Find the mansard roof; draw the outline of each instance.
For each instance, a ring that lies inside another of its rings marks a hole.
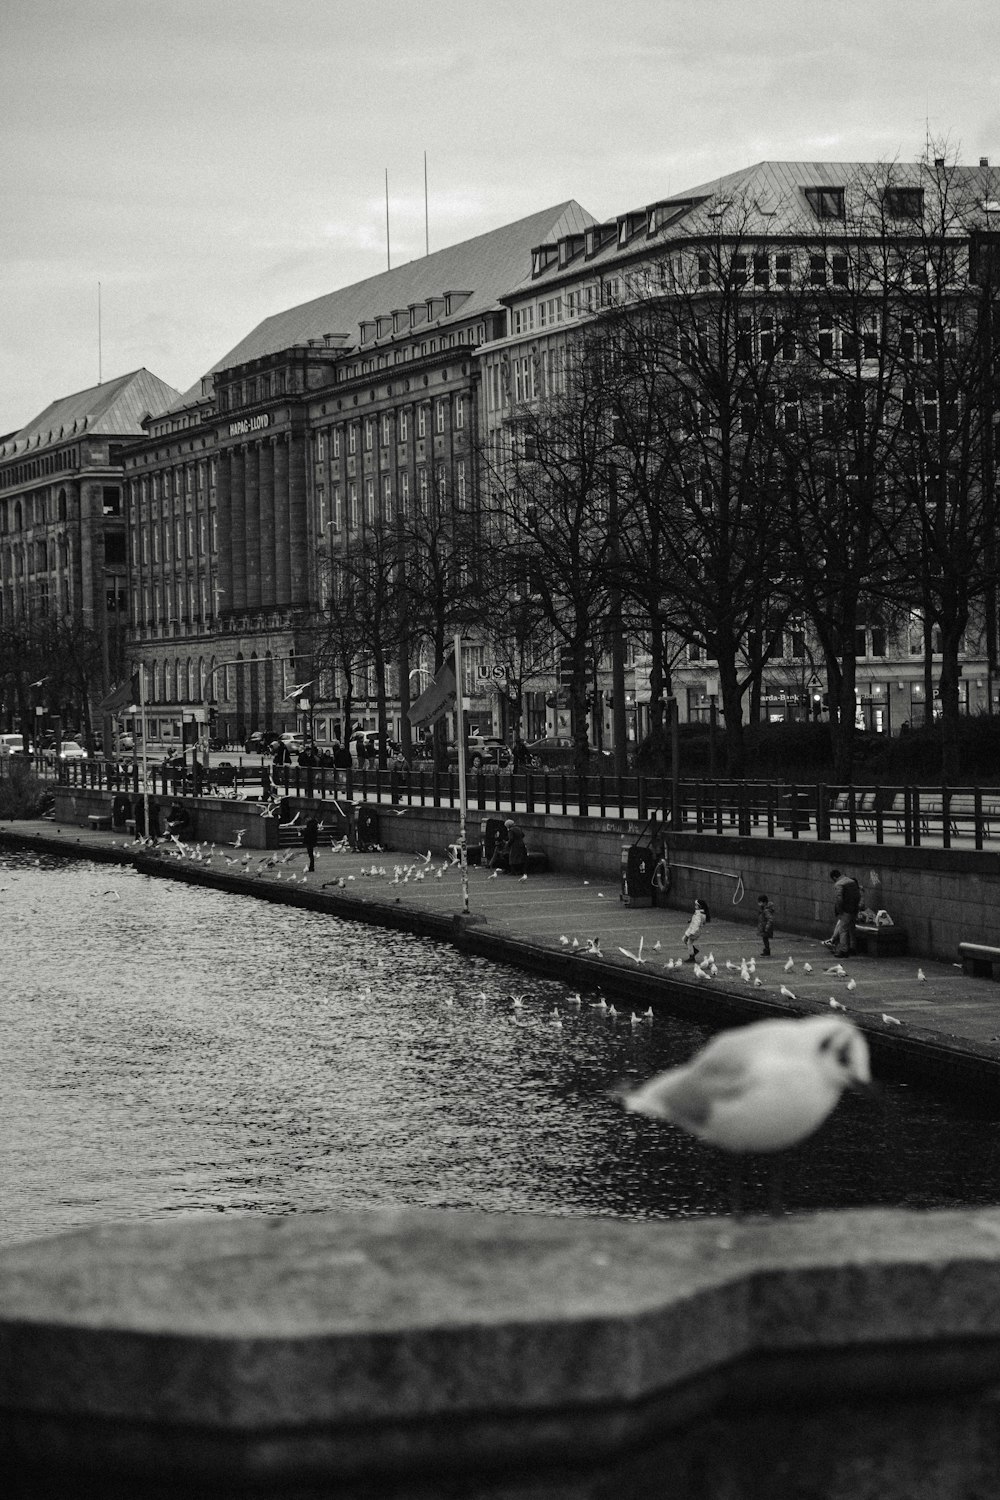
[[[0,448],[0,457],[9,457],[23,452],[57,445],[83,433],[127,437],[143,437],[142,419],[149,414],[162,412],[179,398],[179,392],[143,367],[82,391],[56,399],[36,417],[5,440]]]
[[[350,330],[350,347],[358,342],[359,324],[460,289],[464,294],[450,318],[441,316],[440,322],[465,322],[499,305],[498,299],[521,281],[530,262],[531,247],[541,240],[583,230],[593,218],[576,200],[568,200],[530,216],[411,261],[266,318],[211,367],[210,374],[334,333]],[[188,404],[201,389],[201,381],[176,405]]]
[[[883,192],[887,187],[923,189],[930,215],[928,224],[938,222],[934,210],[941,183],[947,182],[953,217],[948,233],[964,233],[977,222],[986,226],[989,213],[1000,214],[1000,170],[984,161],[977,166],[953,165],[932,166],[923,162],[886,162],[762,161],[617,215],[618,233],[585,236],[553,238],[534,247],[533,274],[523,279],[515,294],[523,294],[528,288],[578,277],[583,269],[599,269],[650,250],[709,236],[737,234],[742,238],[832,239],[867,225],[875,233],[885,223],[901,236],[918,232],[913,221],[883,217]],[[818,211],[819,194],[843,192],[843,218],[825,217]],[[991,226],[997,229],[1000,219],[994,216]]]

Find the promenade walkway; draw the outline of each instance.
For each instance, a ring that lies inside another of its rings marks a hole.
[[[770,1015],[814,1013],[840,1007],[867,1032],[876,1062],[892,1072],[1000,1095],[1000,983],[965,976],[959,965],[914,958],[858,957],[845,961],[846,976],[829,972],[836,962],[815,938],[783,932],[779,911],[771,958],[761,958],[749,899],[738,908],[717,908],[705,933],[702,953],[715,956],[716,977],[699,980],[688,965],[666,966],[684,957],[683,936],[688,910],[632,907],[621,902],[617,883],[557,873],[535,874],[522,881],[474,866],[468,870],[468,917],[464,916],[461,871],[440,852],[417,848],[368,853],[324,848],[317,853],[315,874],[307,875],[304,851],[289,848],[270,855],[223,846],[195,848],[184,854],[168,843],[149,853],[126,836],[37,820],[21,820],[0,827],[0,846],[139,864],[146,871],[226,888],[453,939],[474,950],[564,980],[572,990],[599,990],[616,1000],[622,1025],[648,1006],[726,1024]],[[748,984],[738,972],[743,959],[754,958],[755,974]],[[600,956],[586,952],[593,939],[599,944]]]

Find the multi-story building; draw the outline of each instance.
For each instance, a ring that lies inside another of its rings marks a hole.
[[[298,718],[296,688],[308,682],[314,731],[320,741],[332,736],[341,688],[334,673],[319,674],[313,659],[332,576],[364,536],[418,510],[431,490],[458,509],[473,504],[475,481],[474,444],[478,403],[475,349],[496,334],[504,313],[499,300],[520,278],[535,242],[585,228],[590,215],[569,201],[268,318],[214,366],[191,391],[148,423],[146,440],[131,446],[126,462],[131,608],[135,649],[145,662],[153,719],[177,720],[186,706],[217,701],[219,735],[240,743],[253,729],[293,726]],[[360,719],[371,721],[378,692],[375,681],[363,680],[353,692]],[[399,660],[393,655],[393,726],[399,728]]]
[[[915,569],[919,549],[932,607],[921,605],[922,583],[913,581],[911,600],[851,558],[859,598],[840,628],[837,654],[852,656],[857,725],[882,733],[925,722],[935,690],[928,685],[948,660],[946,635],[961,619],[961,603],[942,598],[949,572],[976,571],[968,623],[958,651],[960,712],[997,708],[995,565],[993,561],[995,372],[991,367],[1000,203],[1000,173],[986,161],[967,167],[941,160],[910,164],[764,163],[534,245],[529,276],[509,297],[505,336],[481,348],[484,442],[491,470],[523,494],[535,443],[572,385],[572,370],[589,338],[609,364],[621,358],[625,344],[597,331],[627,319],[659,319],[657,359],[674,369],[675,430],[657,435],[661,460],[675,465],[674,521],[693,542],[677,543],[653,560],[667,588],[679,589],[685,572],[704,568],[714,514],[727,503],[712,465],[733,467],[756,441],[806,477],[826,464],[829,545],[848,551],[874,512],[886,512],[878,545]],[[751,628],[734,662],[745,683],[744,712],[770,719],[821,717],[825,712],[829,658],[817,629],[817,578],[789,576],[802,559],[775,532],[758,538],[745,561],[761,570],[771,554],[779,559],[773,594],[786,604],[756,665]],[[685,634],[675,624],[664,651],[682,720],[721,716],[720,662],[694,622]],[[627,511],[629,477],[646,458],[631,433],[620,449],[612,432],[630,424],[611,398],[603,463],[614,472]],[[634,734],[641,734],[649,687],[649,639],[632,638],[636,669],[628,691]],[[861,401],[879,409],[868,429],[850,415]],[[982,540],[963,552],[962,524]],[[732,400],[713,408],[712,383]],[[598,679],[610,691],[606,660]]]
[[[75,685],[68,674],[45,670],[49,685],[28,703],[19,672],[9,674],[3,709],[6,719],[46,705],[52,713],[84,720],[123,668],[122,650],[128,620],[127,563],[122,482],[123,453],[129,441],[142,436],[144,419],[175,402],[179,392],[143,368],[52,402],[38,417],[0,442],[0,630],[21,651],[44,636],[57,648],[59,636],[94,647],[99,665],[81,661]],[[87,692],[80,685],[86,674]]]

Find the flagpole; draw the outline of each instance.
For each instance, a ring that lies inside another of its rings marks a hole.
[[[146,841],[150,840],[149,809],[149,796],[147,758],[147,727],[146,718],[144,665],[139,663],[139,701],[142,742],[143,798],[144,812],[143,824]]]
[[[467,779],[463,700],[463,684],[461,654],[461,636],[459,632],[455,636],[456,727],[456,736],[458,744],[459,806],[459,853],[464,915],[469,913],[469,891],[466,830],[467,814]]]

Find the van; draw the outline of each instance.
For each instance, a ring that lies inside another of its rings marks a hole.
[[[11,734],[0,734],[0,757],[6,757],[13,753],[19,753],[23,751],[24,745],[23,735],[19,733]]]

